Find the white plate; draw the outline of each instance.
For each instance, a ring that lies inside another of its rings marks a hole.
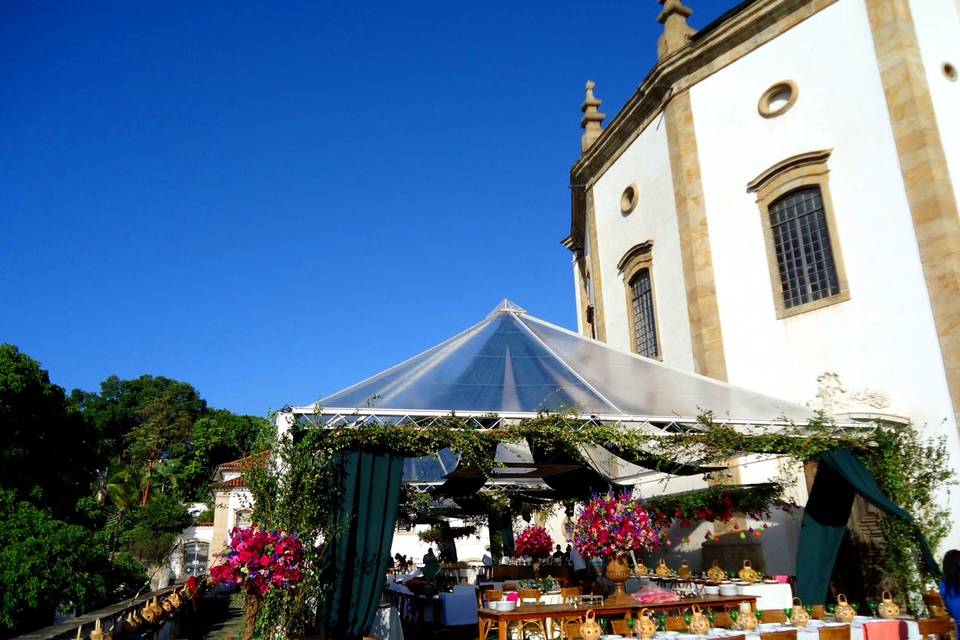
[[[768,631],[781,628],[783,625],[779,623],[763,623],[758,625],[758,628],[765,631]]]
[[[624,640],[624,637],[621,635],[602,635],[599,640]]]

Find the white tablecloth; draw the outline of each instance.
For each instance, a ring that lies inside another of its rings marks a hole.
[[[819,626],[827,626],[839,623],[827,623],[816,626],[817,622],[811,621],[811,625],[797,631],[797,640],[819,640]],[[851,640],[865,640],[864,624],[882,623],[886,621],[876,619],[856,620],[851,626]],[[907,627],[908,640],[922,640],[917,622],[913,620],[905,620]],[[723,635],[706,635],[707,640],[721,640],[728,635],[738,635],[743,632],[732,630],[726,630]],[[675,640],[703,640],[702,637],[691,634],[680,634]],[[746,640],[762,640],[762,633],[751,633],[746,635]],[[666,640],[667,636],[661,632],[654,637],[658,640]],[[792,629],[794,627],[780,626],[780,630]]]
[[[371,637],[383,640],[404,640],[404,636],[400,619],[399,612],[396,607],[388,606],[381,606],[378,610],[372,627],[370,633]]]
[[[755,607],[759,610],[780,610],[792,607],[793,595],[790,585],[786,583],[768,584],[761,583],[741,586],[737,587],[740,595],[751,595],[759,597]]]

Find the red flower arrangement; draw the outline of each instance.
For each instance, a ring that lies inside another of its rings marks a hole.
[[[230,533],[230,543],[218,556],[224,560],[210,569],[210,576],[214,584],[229,584],[236,585],[250,593],[263,596],[273,589],[290,589],[302,580],[303,547],[296,534],[248,528],[235,528]]]
[[[550,535],[545,528],[535,525],[531,525],[519,533],[515,539],[515,551],[518,556],[528,556],[534,558],[547,558],[552,552],[554,543]]]
[[[640,552],[659,548],[660,543],[657,531],[649,515],[636,499],[625,494],[620,496],[609,495],[594,497],[581,511],[574,529],[574,543],[580,554],[586,557],[597,557],[612,558],[634,552]]]

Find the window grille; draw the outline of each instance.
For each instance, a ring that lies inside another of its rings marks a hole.
[[[205,542],[189,542],[184,545],[183,551],[184,557],[184,570],[185,576],[199,576],[207,574],[207,570],[209,551],[209,544]]]
[[[650,273],[649,269],[641,269],[633,278],[630,283],[633,318],[634,346],[637,353],[646,357],[655,358],[659,356]]]
[[[832,251],[820,187],[805,187],[793,191],[776,200],[769,207],[770,221],[779,274],[784,306],[788,308],[840,294],[840,287],[834,257]]]

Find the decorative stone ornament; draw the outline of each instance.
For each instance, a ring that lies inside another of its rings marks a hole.
[[[680,0],[659,0],[663,8],[657,19],[659,23],[664,25],[664,31],[658,42],[658,55],[661,60],[683,47],[687,44],[694,31],[687,23],[687,19],[692,15],[693,11]]]
[[[586,92],[585,99],[582,105],[581,110],[584,114],[581,120],[581,126],[584,130],[581,142],[581,149],[584,153],[601,134],[603,130],[601,124],[605,118],[605,114],[599,112],[599,108],[603,101],[596,98],[593,91],[596,85],[594,81],[588,80],[586,84]]]

